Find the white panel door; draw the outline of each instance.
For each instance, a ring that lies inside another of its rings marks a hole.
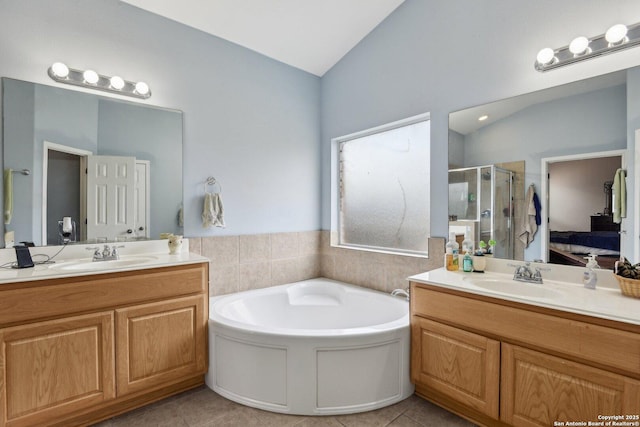
[[[112,241],[118,236],[124,236],[131,235],[135,226],[134,219],[135,206],[134,199],[135,177],[135,157],[105,156],[89,156],[87,170],[87,240],[104,237]]]

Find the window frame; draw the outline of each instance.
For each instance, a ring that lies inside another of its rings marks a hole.
[[[341,191],[340,148],[342,143],[372,135],[408,126],[414,124],[427,121],[431,121],[430,113],[428,112],[396,121],[331,139],[331,222],[330,245],[334,247],[389,254],[425,258],[429,258],[428,248],[424,251],[370,246],[348,243],[341,242],[342,229],[341,212]],[[431,219],[431,208],[430,203],[431,199],[430,188],[427,189],[427,202],[428,218],[424,220],[429,222],[428,227],[427,238],[431,237],[430,221]],[[429,151],[431,154],[431,135],[429,135]],[[431,169],[430,160],[430,155],[428,167]]]

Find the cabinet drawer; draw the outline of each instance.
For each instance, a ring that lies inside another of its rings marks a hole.
[[[498,418],[499,390],[500,342],[485,337],[425,319],[412,318],[412,361],[411,370],[413,382],[427,387],[460,401],[493,418]]]
[[[207,263],[153,269],[55,279],[30,283],[23,288],[0,290],[0,326],[14,323],[64,315],[80,311],[85,312],[144,302],[149,300],[151,295],[154,300],[198,293],[207,293],[208,276]]]
[[[626,377],[588,366],[512,345],[502,343],[501,419],[511,425],[545,427],[553,425],[554,421],[569,421],[599,422],[598,415],[640,415],[640,382]]]
[[[411,293],[412,297],[411,306],[412,314],[423,316],[492,336],[500,337],[501,340],[516,343],[522,343],[549,350],[582,360],[590,361],[622,370],[640,379],[640,335],[603,326],[530,311],[522,309],[436,291],[424,288],[413,282]]]

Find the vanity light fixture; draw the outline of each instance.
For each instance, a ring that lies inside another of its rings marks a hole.
[[[536,57],[535,69],[542,72],[574,63],[579,61],[596,57],[640,45],[640,22],[629,26],[618,24],[614,25],[607,30],[605,34],[589,38],[582,36],[574,38],[569,45],[557,49],[545,48],[539,51]]]
[[[152,95],[149,86],[144,82],[134,82],[125,80],[118,76],[111,77],[99,74],[93,70],[83,70],[73,69],[60,62],[55,62],[48,70],[48,75],[57,82],[106,91],[143,99],[147,99]]]

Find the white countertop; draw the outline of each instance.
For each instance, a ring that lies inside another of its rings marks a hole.
[[[8,268],[0,268],[0,285],[8,283],[24,282],[37,280],[84,276],[117,272],[140,270],[205,262],[209,261],[206,257],[188,252],[188,242],[186,238],[180,253],[172,255],[169,254],[166,240],[139,242],[128,242],[120,250],[120,259],[125,262],[96,261],[92,263],[91,259],[92,253],[86,250],[86,246],[96,246],[94,245],[69,245],[53,258],[54,263],[35,265],[35,267],[18,269]],[[57,246],[29,248],[34,262],[47,258],[38,256],[36,254],[52,256],[63,247]],[[0,266],[15,261],[15,253],[13,249],[1,249],[0,254]],[[72,265],[78,265],[73,269],[67,269]],[[86,270],[81,264],[87,265]],[[129,265],[127,261],[133,261]]]
[[[411,281],[433,285],[444,288],[521,303],[627,323],[640,325],[640,299],[622,295],[619,289],[608,284],[598,287],[594,290],[585,288],[581,283],[576,283],[545,279],[543,284],[538,284],[518,282],[513,280],[513,273],[497,272],[474,273],[454,272],[442,268],[409,277]],[[613,276],[611,272],[598,270],[599,275],[607,274]]]

